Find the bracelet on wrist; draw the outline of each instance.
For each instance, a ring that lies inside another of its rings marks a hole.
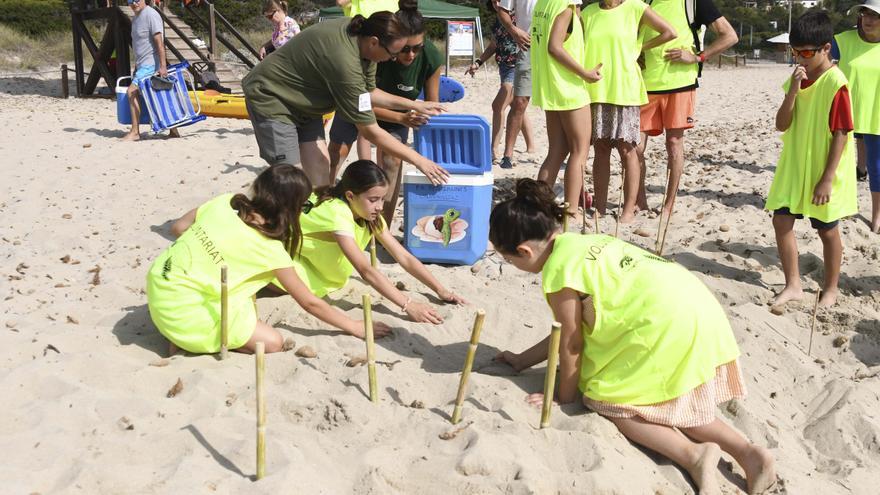
[[[412,300],[411,297],[407,297],[407,299],[404,304],[401,308],[401,311],[405,313],[409,304],[410,304]]]
[[[478,58],[478,59],[475,60],[475,63],[480,67],[484,64],[483,60],[482,60]]]

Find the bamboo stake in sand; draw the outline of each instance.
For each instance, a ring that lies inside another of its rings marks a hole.
[[[378,402],[378,396],[375,355],[374,336],[371,311],[371,296],[367,294],[362,295],[362,303],[364,315],[365,337],[367,352],[367,361],[369,381],[369,390],[370,400],[375,403]]]
[[[660,256],[662,256],[661,239],[661,232],[664,242],[665,240],[665,230],[663,227],[663,213],[668,195],[669,181],[669,167],[666,170],[666,179],[665,183],[663,201],[661,205],[658,225],[657,238],[655,242],[655,252]],[[671,210],[670,214],[667,218],[666,229],[668,229],[669,221],[669,217],[671,217]]]
[[[563,203],[563,208],[564,212],[562,224],[563,224],[563,233],[566,233],[568,230],[569,215],[568,212],[570,205],[567,201]]]
[[[471,371],[485,315],[484,309],[478,309],[475,318],[468,350],[461,376],[454,409],[451,420],[452,424],[457,424],[461,419],[461,411],[465,393],[467,381]]]
[[[376,269],[377,264],[376,243],[375,239],[375,235],[372,235],[370,241],[370,254],[371,266]]]
[[[600,234],[600,230],[599,217],[598,210],[594,209],[593,216],[595,227],[595,232],[596,234]]]
[[[228,355],[228,296],[227,273],[227,266],[222,264],[221,269],[221,350],[221,360],[227,359]]]
[[[817,312],[819,302],[822,290],[818,288],[816,295],[812,314],[811,325],[810,337],[807,351],[808,357],[811,357],[811,350],[814,332]]]
[[[266,403],[264,383],[265,367],[265,347],[263,342],[257,342],[256,347],[256,385],[257,407],[257,451],[256,456],[257,460],[256,475],[257,480],[262,479],[265,475],[265,441],[266,419]]]
[[[553,402],[559,351],[561,328],[560,322],[553,322],[551,330],[547,363],[547,368],[545,376],[543,404],[542,408],[540,428],[544,428],[550,426],[550,414]]]
[[[624,186],[626,174],[625,166],[622,166],[621,178],[621,182],[618,206],[617,211],[614,236],[618,237],[620,218],[622,214],[622,210],[624,201]]]
[[[586,222],[587,216],[587,197],[586,188],[582,182],[581,200],[582,206],[582,219],[581,234],[585,234],[587,230],[587,226]]]

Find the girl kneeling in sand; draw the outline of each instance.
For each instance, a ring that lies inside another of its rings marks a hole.
[[[294,270],[291,258],[301,245],[300,213],[307,209],[311,185],[303,172],[291,165],[277,165],[262,172],[253,183],[253,196],[223,194],[188,212],[174,223],[171,230],[178,239],[156,259],[147,275],[147,296],[151,318],[161,333],[176,347],[195,353],[212,353],[220,351],[220,274],[222,265],[228,266],[228,347],[243,352],[254,352],[257,342],[265,342],[266,353],[281,351],[283,340],[278,330],[257,319],[253,295],[275,278],[306,311],[323,321],[358,336],[363,334],[363,323],[349,318],[312,294]],[[378,324],[377,334],[388,333],[388,326]]]
[[[363,252],[373,235],[404,269],[432,290],[443,301],[459,304],[465,302],[462,298],[447,289],[413,256],[391,235],[382,217],[384,200],[389,186],[386,174],[375,162],[360,159],[348,165],[336,186],[319,188],[310,200],[315,203],[309,214],[302,216],[302,249],[294,258],[294,266],[300,277],[316,296],[321,297],[345,286],[355,268],[363,279],[415,321],[438,324],[444,321],[430,304],[416,302],[401,292],[366,259]]]
[[[715,474],[721,449],[731,454],[745,470],[749,494],[765,492],[775,481],[774,461],[768,450],[751,443],[715,416],[716,404],[746,395],[737,360],[739,351],[723,309],[704,285],[683,267],[610,236],[560,233],[559,227],[565,211],[556,204],[554,192],[544,183],[525,179],[518,181],[516,197],[496,205],[490,217],[490,239],[499,253],[519,270],[542,274],[543,291],[556,319],[562,324],[558,394],[559,403],[572,402],[580,395],[585,405],[611,420],[628,439],[666,456],[688,471],[704,495],[721,493]],[[495,358],[521,371],[547,359],[548,337],[521,353],[502,352]],[[529,402],[541,404],[543,394],[530,394]]]

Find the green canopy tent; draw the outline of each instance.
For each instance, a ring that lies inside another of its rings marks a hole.
[[[479,13],[479,9],[475,8],[452,4],[438,0],[418,0],[418,4],[419,10],[425,18],[432,19],[457,20],[475,20],[475,31],[482,54],[484,47]],[[322,9],[320,10],[319,19],[334,18],[343,16],[343,12],[341,7],[336,6]],[[449,45],[447,37],[447,69],[449,64],[449,58],[448,49]],[[471,60],[477,55],[474,53]]]

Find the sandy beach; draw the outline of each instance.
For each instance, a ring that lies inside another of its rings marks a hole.
[[[472,303],[464,307],[440,306],[444,325],[412,324],[357,277],[329,299],[341,310],[359,319],[361,293],[373,294],[375,319],[394,326],[394,336],[377,341],[379,404],[367,400],[367,368],[346,364],[365,353],[363,342],[326,327],[287,298],[258,300],[259,315],[297,343],[315,348],[318,357],[306,359],[289,352],[267,355],[268,403],[267,477],[255,483],[255,424],[254,357],[235,353],[224,363],[211,355],[167,357],[167,344],[150,321],[144,289],[148,265],[170,243],[169,224],[182,214],[221,193],[244,191],[263,167],[248,120],[212,119],[181,130],[182,139],[149,138],[133,144],[119,141],[127,129],[116,121],[115,100],[61,98],[58,79],[0,78],[0,274],[0,395],[0,474],[4,493],[51,493],[574,494],[683,494],[694,490],[686,474],[667,460],[630,444],[611,423],[579,404],[554,407],[550,429],[538,429],[540,411],[524,401],[526,394],[542,390],[544,365],[519,374],[491,360],[501,350],[521,351],[548,333],[552,317],[540,291],[539,276],[520,272],[491,251],[473,267],[430,267],[439,280]],[[775,316],[767,304],[784,283],[769,213],[762,209],[782,143],[772,121],[790,68],[781,64],[705,70],[698,96],[696,129],[687,132],[686,169],[663,253],[698,274],[726,308],[741,350],[749,396],[718,409],[720,417],[775,454],[779,478],[775,494],[868,494],[880,483],[880,246],[863,217],[871,211],[867,183],[859,183],[861,215],[841,222],[844,256],[838,305],[818,312],[811,354],[807,356],[814,292],[822,279],[821,241],[805,220],[796,225],[806,299]],[[476,309],[487,311],[459,433],[448,440],[439,436],[456,429],[449,421]],[[491,116],[490,103],[497,89],[498,73],[492,64],[474,78],[462,79],[469,94],[449,110]],[[540,151],[509,170],[495,169],[497,196],[505,194],[516,177],[535,177],[547,142],[542,112],[530,107]],[[661,203],[666,161],[662,140],[652,140],[648,152],[649,202],[653,208]],[[621,238],[652,249],[659,219],[641,212],[634,224],[621,227]],[[439,302],[380,251],[381,270],[417,300]],[[725,494],[744,493],[742,470],[725,455],[718,472]],[[610,206],[615,208],[621,170],[614,156]],[[614,231],[611,214],[601,221],[604,233]],[[175,397],[165,396],[179,379],[184,387]]]

